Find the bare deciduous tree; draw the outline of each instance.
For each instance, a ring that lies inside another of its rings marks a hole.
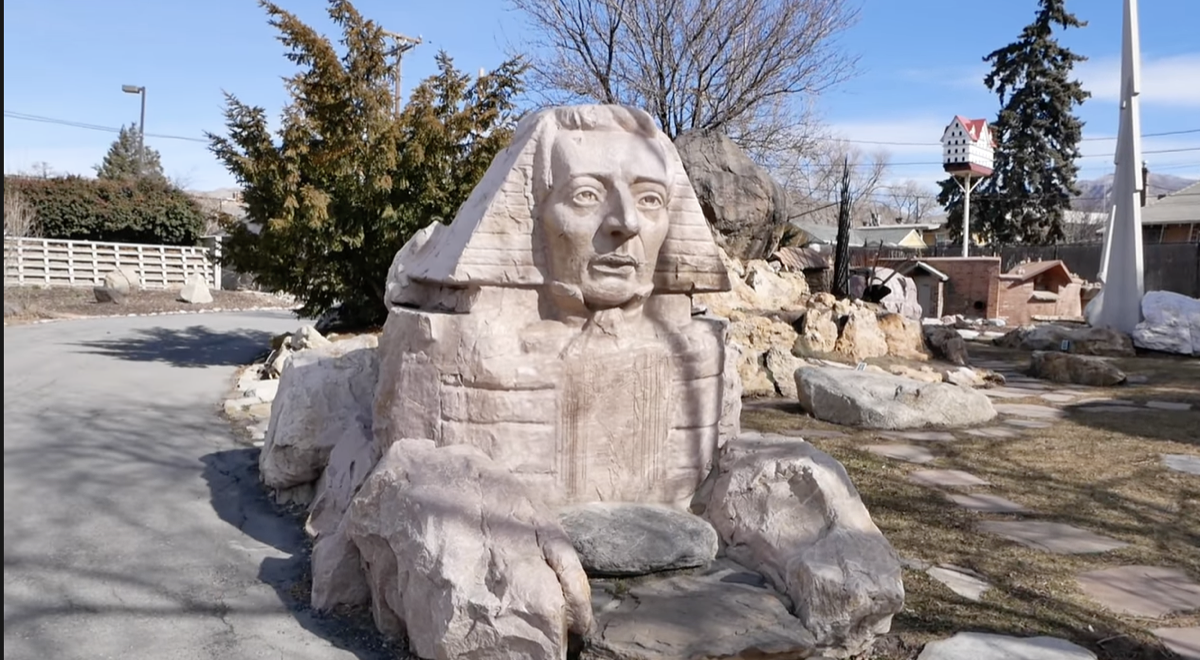
[[[878,199],[877,194],[888,170],[890,155],[885,149],[868,153],[852,144],[837,140],[822,140],[813,153],[797,155],[791,162],[777,164],[773,171],[787,190],[792,202],[791,216],[801,222],[815,224],[836,224],[843,168],[843,163],[848,163],[850,170],[850,200],[852,207],[852,225],[867,224],[872,216],[886,217],[886,205]]]
[[[20,191],[13,189],[5,190],[4,199],[4,237],[35,237],[39,235],[37,220],[33,207],[24,198]]]
[[[888,205],[894,218],[898,218],[900,222],[908,224],[918,223],[941,208],[936,201],[936,193],[928,189],[912,179],[903,182],[881,187],[886,196]]]
[[[509,0],[525,16],[535,36],[530,45],[531,87],[552,101],[618,103],[644,108],[653,115],[671,138],[689,129],[720,128],[751,152],[794,137],[810,116],[810,98],[849,77],[856,61],[841,49],[835,38],[855,22],[858,10],[844,0]]]

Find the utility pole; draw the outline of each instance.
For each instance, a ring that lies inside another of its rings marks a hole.
[[[401,91],[402,71],[402,55],[424,41],[419,37],[413,38],[399,33],[383,30],[384,35],[393,39],[395,46],[389,55],[394,55],[396,59],[394,79],[394,101],[395,105],[394,112],[398,117],[401,111],[402,99]]]
[[[128,85],[122,85],[122,91],[129,94],[136,94],[140,95],[141,107],[138,127],[139,135],[138,173],[139,177],[143,176],[145,171],[145,148],[144,144],[145,132],[144,128],[146,105],[146,90],[145,86]]]

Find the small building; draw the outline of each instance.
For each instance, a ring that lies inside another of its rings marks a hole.
[[[941,142],[943,149],[943,170],[955,175],[987,177],[992,173],[994,165],[994,139],[990,128],[986,119],[967,119],[957,114],[944,130]]]
[[[1061,260],[1022,263],[999,277],[1000,281],[997,316],[1006,319],[1009,323],[1022,325],[1039,320],[1081,320],[1083,313],[1081,298],[1083,280],[1074,275]]]
[[[1200,181],[1175,192],[1160,197],[1149,202],[1141,211],[1144,243],[1200,243]]]
[[[792,222],[791,227],[796,236],[789,243],[801,247],[811,247],[821,252],[831,251],[836,244],[838,229],[837,225],[822,225]],[[866,239],[858,228],[851,228],[849,238],[849,246],[866,246]]]
[[[803,274],[811,292],[830,292],[832,273],[832,269],[827,257],[812,247],[780,247],[767,261],[778,263],[781,271]]]
[[[923,261],[914,261],[897,268],[899,273],[912,279],[916,287],[918,300],[925,318],[939,318],[944,315],[945,301],[945,284],[950,280],[949,276],[931,265]]]
[[[881,244],[887,247],[902,247],[922,249],[928,246],[924,236],[925,225],[909,224],[901,224],[899,225],[889,225],[858,227],[854,229],[862,236],[869,246],[877,246]]]

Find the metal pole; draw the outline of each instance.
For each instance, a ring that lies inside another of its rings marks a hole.
[[[139,177],[144,175],[145,169],[145,147],[144,143],[145,133],[146,92],[146,89],[143,85],[140,89],[141,102],[141,106],[139,124]]]
[[[963,202],[962,233],[962,257],[969,257],[969,250],[970,238],[969,229],[970,207],[970,198],[971,194],[970,175],[965,176],[966,181],[965,185],[961,178],[955,178],[964,194]]]

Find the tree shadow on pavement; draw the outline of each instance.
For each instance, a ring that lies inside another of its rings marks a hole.
[[[136,330],[132,337],[88,340],[76,344],[84,348],[81,352],[114,357],[130,361],[163,362],[180,367],[239,366],[250,362],[269,348],[272,333],[246,328],[227,331],[215,331],[199,324],[185,328],[175,329],[160,327]]]
[[[396,660],[410,656],[383,638],[374,628],[368,612],[345,616],[322,614],[312,609],[308,602],[311,580],[309,571],[311,546],[304,532],[302,513],[275,504],[260,484],[258,466],[259,449],[243,448],[210,453],[201,458],[205,466],[203,476],[210,490],[212,505],[219,518],[255,540],[290,555],[286,557],[265,557],[259,568],[259,579],[274,589],[279,599],[305,629],[327,640],[336,647],[354,654],[361,660]]]

